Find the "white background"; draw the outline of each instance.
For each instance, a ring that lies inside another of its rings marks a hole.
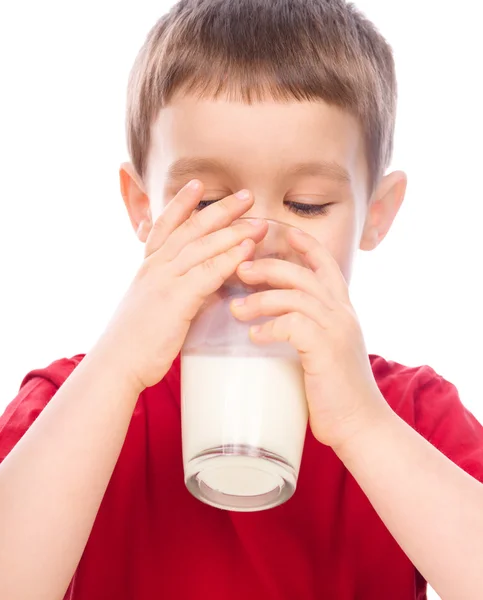
[[[143,249],[131,229],[119,194],[118,165],[127,157],[124,136],[125,92],[128,72],[147,31],[172,2],[148,1],[107,3],[20,0],[0,3],[0,132],[1,212],[0,411],[15,396],[22,377],[33,368],[41,367],[58,358],[87,351],[99,335],[141,261]],[[400,91],[395,154],[392,168],[406,170],[410,180],[405,204],[387,240],[375,252],[359,256],[351,295],[361,320],[370,352],[410,365],[428,364],[458,387],[464,403],[482,422],[481,356],[483,287],[481,283],[482,154],[481,141],[483,135],[481,65],[483,43],[479,25],[477,0],[459,3],[429,0],[360,0],[355,3],[375,22],[394,48]]]

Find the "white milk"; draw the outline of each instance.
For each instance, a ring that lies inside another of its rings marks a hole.
[[[183,456],[185,465],[199,453],[226,445],[240,444],[262,449],[282,457],[298,474],[307,425],[308,413],[305,395],[302,367],[297,360],[286,358],[191,355],[182,356],[182,416]],[[232,494],[260,493],[253,468],[246,468],[247,477],[240,477],[240,470],[237,471],[236,481],[226,481],[226,486]],[[253,467],[253,460],[240,457],[237,461],[243,472],[244,460]],[[216,487],[223,490],[225,481],[216,481]],[[225,478],[230,475],[225,472]]]

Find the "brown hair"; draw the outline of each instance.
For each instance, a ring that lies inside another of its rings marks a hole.
[[[392,49],[376,28],[354,5],[343,0],[180,0],[151,30],[136,59],[129,78],[126,121],[128,148],[131,160],[139,176],[145,178],[151,127],[161,108],[167,105],[175,92],[193,93],[203,97],[215,98],[222,94],[233,100],[251,103],[267,97],[280,101],[324,101],[345,110],[357,118],[363,130],[370,176],[369,189],[370,195],[388,167],[392,156],[397,98],[397,87]]]

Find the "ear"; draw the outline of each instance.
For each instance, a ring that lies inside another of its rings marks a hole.
[[[138,238],[141,242],[145,243],[152,227],[152,219],[149,199],[146,193],[141,179],[137,174],[131,163],[122,163],[119,174],[120,180],[121,193],[132,225]]]
[[[401,171],[396,171],[383,177],[380,184],[375,192],[368,208],[366,220],[360,244],[360,249],[364,251],[369,251],[375,249],[382,241],[386,236],[403,202],[407,187],[407,175]]]

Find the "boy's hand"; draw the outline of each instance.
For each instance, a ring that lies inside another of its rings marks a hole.
[[[194,181],[181,190],[167,206],[155,223],[146,242],[145,260],[98,344],[117,362],[139,391],[160,382],[180,351],[192,320],[208,296],[215,292],[224,282],[253,251],[255,244],[263,238],[267,230],[266,222],[255,224],[249,221],[229,226],[253,206],[253,197],[247,192],[241,192],[216,203],[200,212],[194,212],[203,195],[202,182]]]
[[[289,342],[298,350],[305,373],[305,384],[312,432],[319,441],[336,449],[359,431],[387,413],[388,406],[378,388],[374,378],[359,322],[350,301],[346,282],[335,260],[311,235],[295,230],[290,232],[289,243],[303,255],[308,268],[277,259],[262,259],[240,265],[237,273],[245,283],[254,285],[266,282],[274,289],[253,294],[244,300],[234,300],[231,311],[239,320],[248,321],[261,316],[277,317],[261,326],[250,329],[254,343]]]

